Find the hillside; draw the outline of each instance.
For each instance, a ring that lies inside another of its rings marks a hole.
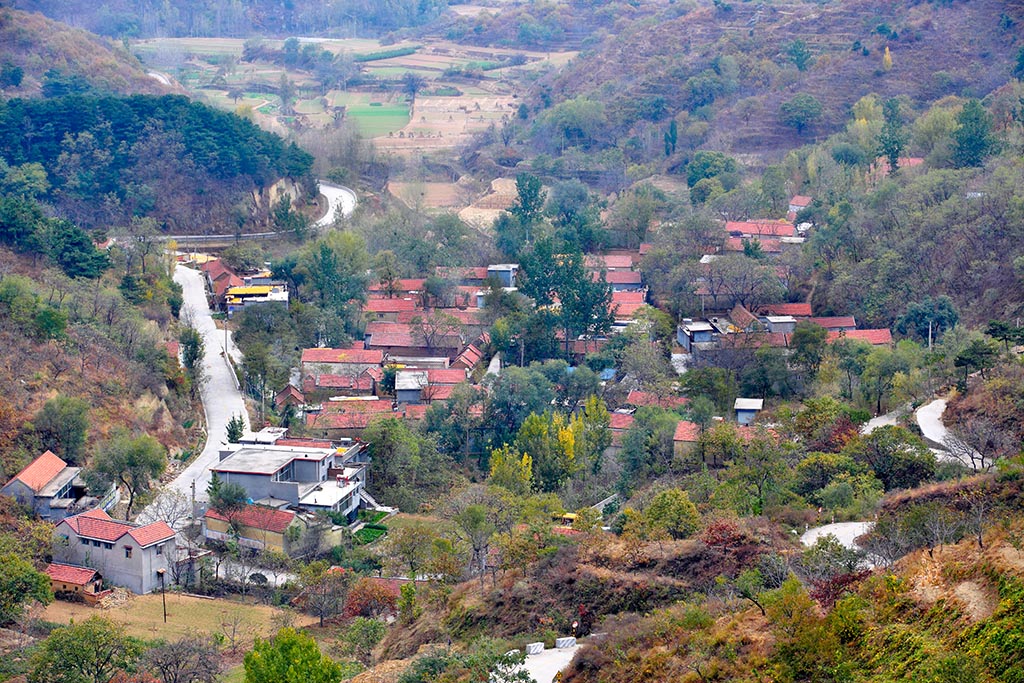
[[[682,15],[679,8],[671,8],[631,22],[621,31],[589,49],[565,70],[550,77],[541,92],[548,92],[555,102],[583,96],[603,101],[613,138],[620,143],[676,117],[697,146],[777,159],[794,146],[839,127],[848,119],[850,107],[861,97],[872,92],[884,97],[905,95],[918,106],[950,94],[983,97],[1009,78],[1012,57],[1020,40],[1021,7],[997,1],[933,3],[854,0],[850,2],[720,3],[717,9],[706,4]],[[822,116],[801,135],[780,120],[779,106],[799,93],[810,93],[822,103]],[[887,72],[883,65],[883,52],[888,46],[893,64]]]
[[[148,75],[138,60],[98,36],[49,19],[42,15],[4,7],[0,9],[0,63],[21,69],[22,80],[20,85],[5,83],[3,89],[5,96],[38,95],[48,82],[52,88],[61,87],[79,91],[88,87],[101,91],[128,94],[164,94],[179,91]]]

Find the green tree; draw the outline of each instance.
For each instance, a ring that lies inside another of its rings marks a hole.
[[[869,466],[886,490],[914,488],[933,476],[936,468],[936,460],[934,455],[919,437],[902,427],[886,425],[856,439],[843,449],[843,453],[855,461]]]
[[[32,668],[28,677],[29,683],[109,683],[116,673],[123,671],[132,672],[144,648],[140,641],[126,635],[123,628],[102,617],[94,616],[82,622],[55,629],[43,643],[32,659]]]
[[[823,327],[808,321],[799,321],[796,325],[791,340],[792,358],[795,363],[804,368],[809,375],[813,377],[817,372],[825,355],[827,344],[827,330]]]
[[[544,206],[546,199],[546,193],[542,188],[541,180],[530,173],[519,173],[516,178],[516,200],[508,212],[514,217],[525,232],[525,245],[531,244],[536,227],[542,219]]]
[[[766,205],[770,215],[776,217],[784,215],[788,206],[788,195],[785,176],[781,167],[777,165],[767,166],[762,176],[760,184],[760,195],[762,203]]]
[[[130,517],[137,496],[148,491],[153,479],[158,477],[164,470],[167,462],[165,448],[153,437],[146,434],[134,435],[123,428],[114,432],[108,441],[100,445],[87,473],[87,478],[93,490],[101,490],[112,482],[119,482],[128,492],[129,498],[126,510],[126,519]]]
[[[813,60],[811,53],[806,44],[802,39],[797,39],[788,44],[786,48],[786,53],[792,63],[802,72],[806,70]]]
[[[181,346],[182,364],[186,371],[192,375],[196,374],[198,368],[201,368],[204,352],[204,341],[200,333],[193,327],[185,327],[179,336],[179,342]]]
[[[879,145],[878,154],[886,158],[889,166],[889,175],[895,175],[899,168],[899,160],[907,141],[907,136],[903,128],[903,122],[900,112],[899,101],[894,98],[885,100],[883,107],[885,121],[879,136]]]
[[[524,421],[517,434],[515,444],[519,452],[529,455],[532,461],[533,484],[539,491],[552,492],[558,489],[571,475],[576,468],[575,453],[575,433],[569,421],[560,413],[545,412],[544,414],[531,414]]]
[[[226,435],[229,443],[239,443],[245,432],[245,423],[242,416],[233,414],[226,426]]]
[[[372,650],[383,638],[387,630],[386,624],[377,619],[362,617],[357,617],[350,624],[344,635],[344,639],[360,662],[368,666],[373,662]]]
[[[81,399],[59,395],[47,401],[34,419],[33,424],[42,448],[52,451],[72,464],[80,464],[83,460],[86,435],[89,424],[88,418],[89,404]]]
[[[677,488],[673,488],[658,493],[644,511],[644,518],[649,527],[655,529],[662,529],[674,539],[681,539],[690,537],[699,529],[701,519],[696,507],[689,498],[687,493]]]
[[[701,180],[706,179],[726,177],[722,182],[724,188],[729,189],[737,184],[738,176],[732,179],[738,173],[739,167],[737,161],[721,152],[700,150],[696,152],[693,158],[687,165],[686,169],[688,186],[692,188]]]
[[[996,149],[997,143],[992,133],[992,117],[978,99],[969,99],[956,117],[958,126],[953,134],[954,145],[953,150],[953,162],[957,168],[980,166],[989,155]]]
[[[959,321],[959,315],[952,300],[946,294],[934,298],[926,297],[919,302],[913,302],[908,305],[905,313],[895,322],[895,329],[898,333],[907,335],[924,342],[938,341],[943,333],[953,328]]]
[[[257,638],[253,650],[244,656],[245,683],[340,683],[342,676],[341,667],[320,651],[313,637],[290,628],[282,628],[274,638],[267,640]]]
[[[820,101],[815,97],[807,93],[801,93],[780,105],[780,119],[782,123],[795,129],[798,133],[802,133],[822,117],[823,109]]]
[[[0,626],[5,626],[18,620],[29,602],[34,600],[45,605],[52,601],[53,597],[48,576],[36,570],[29,561],[13,553],[5,553],[0,556]]]
[[[393,251],[389,250],[384,250],[377,253],[374,258],[373,268],[379,283],[388,298],[393,298],[399,290],[398,285],[401,276],[399,260]]]
[[[956,355],[954,359],[954,367],[963,368],[964,374],[963,382],[965,386],[970,372],[979,371],[984,378],[986,370],[995,366],[998,355],[998,347],[989,339],[976,339],[971,341],[967,348]]]
[[[465,539],[472,551],[471,566],[473,572],[478,573],[482,583],[486,567],[487,555],[491,540],[497,529],[495,524],[484,505],[480,504],[470,504],[460,511],[456,513],[453,519],[459,532]]]
[[[497,447],[511,441],[525,419],[532,413],[542,413],[549,407],[554,395],[553,388],[549,380],[535,368],[521,368],[513,366],[504,368],[499,376],[486,378],[485,382],[491,385],[484,411],[484,417],[482,423],[490,433],[490,443]]]
[[[372,420],[364,432],[363,438],[369,445],[371,457],[369,481],[374,494],[405,511],[415,511],[420,504],[439,494],[450,481],[452,474],[452,460],[438,451],[436,442],[432,437],[411,431],[404,421],[389,417]]]
[[[528,453],[521,454],[514,448],[506,445],[501,448],[493,450],[490,457],[490,475],[488,480],[489,484],[502,487],[517,495],[523,496],[528,495],[532,486],[533,474],[532,459]]]

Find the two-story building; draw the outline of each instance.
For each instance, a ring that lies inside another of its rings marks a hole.
[[[138,594],[145,594],[161,587],[161,575],[167,572],[176,555],[176,534],[166,522],[159,521],[143,526],[113,519],[102,510],[96,509],[66,518],[55,527],[54,561],[96,569],[109,583],[124,587]]]
[[[344,449],[253,444],[238,444],[220,451],[220,462],[210,468],[223,482],[237,484],[244,488],[252,502],[276,509],[290,507],[311,512],[326,511],[345,514],[352,522],[356,518],[366,481],[367,465],[359,460],[363,445],[357,444]]]

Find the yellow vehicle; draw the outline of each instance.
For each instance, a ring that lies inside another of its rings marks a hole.
[[[553,514],[552,519],[556,524],[567,527],[572,527],[577,517],[576,513],[565,513],[561,514]]]

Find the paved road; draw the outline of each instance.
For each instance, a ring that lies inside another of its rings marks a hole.
[[[897,425],[899,417],[903,414],[904,409],[899,409],[873,418],[863,425],[860,431],[863,434],[869,434],[875,430],[883,426]]]
[[[196,499],[201,502],[207,500],[206,491],[209,480],[209,467],[218,461],[218,448],[227,441],[226,425],[233,415],[240,415],[248,422],[244,401],[233,371],[224,358],[225,342],[232,358],[241,359],[241,354],[231,339],[211,316],[206,297],[203,276],[199,271],[178,265],[173,278],[183,287],[183,315],[187,312],[192,316],[193,324],[205,341],[204,369],[207,379],[201,389],[207,428],[207,440],[204,450],[173,480],[165,485],[165,490],[178,491],[187,496],[191,496],[191,485],[195,482]],[[152,513],[149,507],[140,514],[140,520],[146,521]]]
[[[194,481],[196,501],[207,501],[206,491],[210,476],[209,467],[219,461],[219,449],[227,440],[226,425],[233,415],[241,415],[248,426],[248,417],[234,371],[226,361],[225,352],[239,365],[243,357],[229,334],[213,320],[207,301],[202,272],[182,266],[177,266],[173,279],[183,287],[183,315],[187,312],[192,316],[193,324],[203,337],[205,344],[204,369],[207,380],[202,387],[201,392],[207,427],[207,441],[201,454],[164,487],[164,491],[176,491],[190,498]],[[355,211],[356,197],[351,189],[322,182],[319,187],[329,202],[324,216],[316,223],[317,227],[332,226],[338,212],[346,216]],[[153,521],[155,516],[152,504],[141,512],[138,519],[143,522]]]
[[[858,549],[854,539],[870,530],[872,522],[845,522],[825,525],[810,529],[803,534],[800,539],[804,545],[811,546],[821,537],[831,533],[847,548]]]
[[[948,435],[948,431],[942,422],[941,417],[946,407],[947,403],[945,399],[937,399],[920,407],[916,413],[916,418],[923,435],[928,439],[938,444],[942,444]]]
[[[578,645],[572,648],[556,649],[545,649],[540,655],[527,655],[524,667],[527,673],[538,683],[552,683],[557,673],[568,667],[579,648]]]
[[[332,227],[339,210],[343,216],[351,215],[355,209],[357,201],[355,193],[348,188],[320,181],[319,186],[320,192],[328,199],[328,208],[324,216],[314,224],[316,228]]]

